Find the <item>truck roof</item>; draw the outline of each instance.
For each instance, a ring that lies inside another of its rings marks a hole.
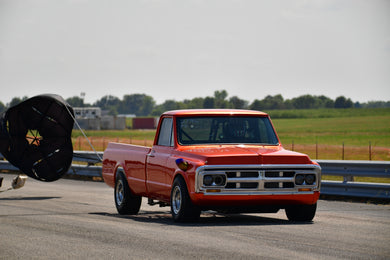
[[[231,116],[232,115],[241,115],[256,116],[254,115],[261,116],[268,116],[268,114],[260,111],[249,110],[233,109],[189,109],[185,110],[175,110],[164,112],[163,115],[182,116],[192,116],[196,115],[197,116],[216,115],[220,116],[221,115]]]

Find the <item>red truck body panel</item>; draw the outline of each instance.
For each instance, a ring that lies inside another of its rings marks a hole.
[[[132,193],[170,204],[171,189],[175,178],[179,175],[185,181],[192,204],[206,208],[266,205],[277,205],[283,206],[298,204],[310,205],[316,203],[319,197],[320,179],[320,168],[315,162],[311,161],[307,155],[286,150],[282,147],[278,138],[275,133],[276,143],[271,144],[242,143],[230,144],[226,143],[216,144],[194,144],[184,145],[179,142],[178,118],[237,117],[251,118],[252,117],[269,118],[267,114],[262,112],[245,110],[186,110],[170,111],[163,114],[159,122],[153,147],[145,147],[126,144],[110,143],[104,153],[102,174],[105,182],[111,187],[115,187],[116,174],[120,169],[125,175]],[[171,143],[167,145],[160,145],[162,139],[161,134],[164,130],[162,124],[163,119],[168,117],[172,127],[171,134]],[[220,187],[217,185],[207,186],[206,178],[218,176],[225,179],[224,185]],[[311,175],[315,177],[315,182],[310,184],[304,183],[300,184],[297,175]],[[177,162],[177,158],[187,163],[188,169],[182,169]],[[188,141],[192,139],[185,132],[182,137]]]

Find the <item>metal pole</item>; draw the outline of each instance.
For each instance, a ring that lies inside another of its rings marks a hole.
[[[371,141],[369,141],[369,159],[371,162],[372,158],[372,152]]]

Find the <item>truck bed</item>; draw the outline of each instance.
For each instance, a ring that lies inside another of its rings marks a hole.
[[[128,182],[132,183],[131,188],[135,193],[141,192],[141,193],[145,192],[145,167],[146,155],[151,151],[150,147],[119,143],[114,143],[112,142],[108,144],[107,148],[104,153],[103,160],[103,164],[102,175],[104,180],[109,186],[114,187],[115,185],[115,175],[118,169],[123,170],[127,177]]]

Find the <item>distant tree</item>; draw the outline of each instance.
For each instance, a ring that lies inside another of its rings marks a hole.
[[[215,92],[214,90],[214,96],[216,100],[225,100],[227,98],[228,94],[226,90],[222,90],[220,91],[216,90]]]
[[[291,99],[288,99],[284,101],[284,108],[282,109],[294,109],[294,107],[293,103]]]
[[[0,101],[0,113],[4,112],[6,110],[6,106]]]
[[[144,94],[133,94],[131,95],[126,95],[124,96],[120,106],[119,105],[118,112],[121,114],[134,114],[138,116],[145,116],[149,115],[152,111],[155,104],[155,102],[152,97],[148,96]]]
[[[214,96],[198,97],[181,101],[167,100],[160,105],[156,105],[152,97],[144,94],[133,94],[125,95],[122,100],[116,97],[109,95],[103,97],[92,105],[111,111],[109,113],[113,115],[119,114],[134,114],[138,116],[147,116],[151,115],[158,116],[167,110],[184,109],[217,108],[231,108],[242,109],[247,108],[260,111],[265,111],[277,109],[292,109],[296,108],[301,109],[331,108],[368,107],[372,108],[381,107],[390,107],[390,101],[371,101],[367,103],[353,103],[350,99],[343,96],[338,97],[335,101],[323,95],[319,96],[305,95],[290,99],[285,100],[281,94],[275,95],[268,95],[261,100],[255,99],[251,104],[247,101],[235,96],[228,98],[228,94],[226,90],[218,90],[214,92]],[[82,107],[91,105],[85,104],[82,98],[76,96],[67,99],[67,102],[73,106]],[[17,104],[28,98],[24,97],[23,99],[15,98],[6,106]],[[6,109],[0,102],[0,111]]]
[[[353,101],[349,98],[348,98],[345,104],[345,108],[353,108]]]
[[[117,97],[109,95],[105,95],[107,96],[104,96],[99,100],[94,103],[93,102],[93,106],[99,107],[102,109],[108,109],[111,107],[119,107],[121,100]]]
[[[214,94],[214,107],[217,108],[227,108],[229,107],[229,103],[226,99],[228,95],[228,94],[226,90],[223,90],[219,91],[215,91]]]
[[[212,97],[206,97],[204,100],[203,104],[203,108],[208,109],[216,108],[215,107],[215,99]]]
[[[67,97],[66,102],[73,107],[85,107],[86,105],[84,104],[84,100],[81,98],[77,96],[73,96],[73,97],[68,98]]]
[[[107,95],[105,96],[104,96],[99,100],[92,104],[94,105],[92,106],[99,107],[103,110],[107,110],[110,115],[117,115],[118,113],[118,109],[121,103],[121,100],[115,96]]]
[[[166,111],[172,110],[176,110],[184,108],[182,107],[183,103],[182,102],[178,102],[174,100],[168,100],[164,102],[164,106]]]
[[[108,111],[108,115],[116,116],[118,115],[118,111],[116,107],[107,107],[109,108],[104,109]]]
[[[316,108],[317,101],[316,98],[311,95],[302,95],[292,100],[293,106],[298,109],[309,109]]]
[[[173,110],[183,109],[184,103],[182,102],[178,102],[174,100],[166,100],[163,104],[157,105],[153,110],[151,114],[155,116],[158,116],[162,114],[163,112]]]
[[[143,105],[140,107],[139,111],[139,115],[144,116],[150,115],[153,110],[154,106],[155,106],[155,102],[153,98],[151,96],[145,95],[144,99],[143,100]]]
[[[275,109],[284,109],[284,100],[281,94],[277,94],[279,95],[271,96],[267,96],[264,100],[264,104],[267,110],[268,109],[270,110]]]
[[[323,95],[320,95],[322,96],[317,97],[319,101],[319,105],[318,108],[334,108],[334,101],[331,99]]]
[[[199,97],[188,100],[184,100],[183,103],[183,107],[187,109],[199,109],[203,108],[204,100],[204,98]]]
[[[345,102],[346,102],[346,98],[344,96],[340,96],[336,98],[335,103],[335,108],[344,108]]]
[[[229,101],[231,107],[237,109],[243,109],[248,107],[248,101],[238,98],[240,97],[234,96],[230,98]]]
[[[348,99],[343,96],[338,96],[340,97],[337,97],[335,101],[335,106],[333,107],[338,108],[351,108],[353,107],[353,103],[351,99]]]
[[[390,101],[384,102],[386,101],[370,101],[368,102],[363,104],[362,106],[366,108],[385,108],[390,107]]]
[[[251,109],[263,111],[268,110],[279,109],[283,109],[285,108],[284,104],[284,100],[281,94],[279,94],[274,96],[268,95],[263,99],[262,100],[258,100],[256,99],[250,106]]]
[[[254,110],[261,111],[263,109],[262,105],[262,101],[257,99],[256,99],[249,105],[249,109]]]
[[[150,114],[152,116],[157,116],[155,117],[159,116],[164,112],[166,111],[159,105],[158,105],[156,106],[155,106]]]
[[[14,97],[9,104],[7,104],[8,107],[12,107],[28,99],[28,97],[26,96],[22,97],[24,98]]]

